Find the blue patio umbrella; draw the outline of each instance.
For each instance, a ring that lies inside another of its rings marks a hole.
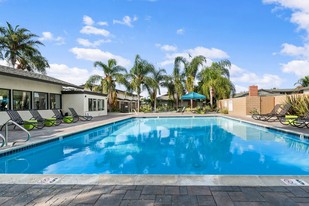
[[[206,99],[206,96],[203,95],[198,93],[192,92],[191,92],[187,94],[182,96],[181,99],[184,100],[191,100],[191,110],[192,108],[192,101],[198,99]]]

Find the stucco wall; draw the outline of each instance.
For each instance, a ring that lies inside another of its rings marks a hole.
[[[0,88],[11,89],[18,90],[33,91],[50,93],[54,93],[61,94],[62,86],[60,85],[51,84],[37,81],[25,79],[18,78],[7,76],[0,75]]]
[[[77,113],[81,115],[87,115],[96,116],[107,115],[107,98],[103,96],[99,96],[86,94],[63,94],[62,97],[62,106],[63,112],[69,112],[69,108],[71,107],[74,108]],[[88,100],[89,98],[98,99],[104,99],[104,110],[102,111],[88,111]]]
[[[261,97],[261,112],[259,113],[264,114],[269,113],[273,108],[275,105],[275,97],[271,96],[265,96]]]

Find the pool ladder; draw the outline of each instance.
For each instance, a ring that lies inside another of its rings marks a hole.
[[[31,136],[30,132],[28,131],[17,123],[11,120],[10,120],[5,123],[5,136],[4,136],[0,134],[0,138],[2,141],[2,145],[0,145],[0,147],[7,146],[8,144],[9,134],[9,130],[8,128],[9,124],[13,124],[17,127],[21,129],[23,131],[27,133],[27,137],[26,140],[17,140],[12,143],[12,145],[13,147],[16,143],[21,142],[26,142],[30,140]]]

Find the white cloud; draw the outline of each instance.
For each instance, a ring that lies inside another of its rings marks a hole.
[[[182,28],[176,30],[176,34],[180,35],[184,34],[185,30]]]
[[[76,67],[68,67],[67,65],[61,64],[50,64],[50,69],[47,70],[47,75],[65,81],[78,85],[84,84],[86,82],[90,75],[89,71],[86,69],[84,69]]]
[[[59,36],[58,37],[54,37],[52,33],[50,32],[42,32],[42,36],[37,40],[42,41],[47,41],[54,42],[58,45],[62,45],[65,44],[64,38]]]
[[[135,16],[132,18],[129,16],[124,16],[122,20],[113,20],[113,24],[120,24],[125,25],[131,27],[133,27],[132,23],[138,20],[138,18],[139,17]]]
[[[298,77],[301,78],[305,76],[309,75],[309,61],[307,60],[295,60],[291,61],[286,64],[282,64],[282,71],[286,73],[290,73],[294,74]]]
[[[168,52],[172,52],[177,51],[177,47],[172,45],[166,45],[168,44],[163,45],[159,44],[154,45],[164,51]]]
[[[126,67],[130,66],[131,63],[130,60],[124,58],[120,56],[112,54],[113,53],[103,51],[99,49],[97,49],[81,48],[75,47],[70,50],[73,54],[75,54],[77,59],[82,59],[92,61],[107,61],[112,58],[117,60],[117,63],[122,66]]]
[[[80,31],[80,33],[85,34],[91,35],[89,34],[98,35],[104,36],[106,37],[110,35],[110,32],[104,29],[100,29],[93,26],[87,25],[88,26],[84,26]]]
[[[166,54],[166,59],[162,62],[159,64],[162,66],[171,65],[169,64],[174,64],[174,61],[177,56],[181,56],[187,58],[189,58],[189,54],[192,57],[199,56],[197,55],[202,55],[206,57],[208,59],[224,59],[229,57],[229,55],[225,52],[219,49],[213,48],[207,48],[199,46],[195,48],[186,50],[182,52],[169,54]]]
[[[108,26],[109,25],[108,22],[101,21],[101,22],[96,23],[101,26]]]
[[[108,43],[112,41],[109,39],[105,39],[94,41],[92,42],[87,39],[79,38],[78,37],[77,42],[81,45],[87,47],[94,47],[94,48],[99,46],[104,43]]]
[[[90,26],[94,24],[94,22],[92,18],[88,16],[85,15],[83,18],[83,22],[85,25],[89,25]]]

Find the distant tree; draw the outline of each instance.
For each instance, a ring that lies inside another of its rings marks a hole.
[[[175,64],[178,68],[179,70],[180,64],[181,63],[183,63],[184,68],[185,84],[185,85],[187,92],[191,92],[194,91],[194,84],[195,80],[199,67],[203,65],[206,61],[206,57],[205,57],[201,55],[195,57],[190,61],[188,61],[183,57],[180,56],[175,58]]]
[[[129,84],[126,80],[125,75],[127,74],[127,70],[124,67],[117,65],[117,61],[114,59],[109,59],[106,65],[103,62],[99,61],[94,62],[94,66],[102,68],[104,75],[105,76],[98,75],[94,75],[90,76],[85,85],[85,88],[88,88],[94,91],[98,91],[104,93],[102,94],[107,94],[108,98],[108,103],[110,107],[110,108],[114,108],[116,105],[117,96],[116,89],[116,83],[121,84],[126,86]],[[99,85],[97,84],[99,81]]]
[[[140,105],[140,95],[143,90],[146,89],[146,85],[150,86],[153,85],[154,85],[154,80],[150,77],[151,73],[154,73],[154,66],[141,58],[139,55],[136,55],[133,67],[132,67],[128,76],[130,79],[130,88],[136,92],[138,97],[138,111],[139,113]]]
[[[32,33],[26,28],[19,28],[19,25],[12,27],[12,25],[7,22],[7,27],[0,27],[0,58],[8,61],[12,66],[14,68],[31,71],[35,70],[41,73],[46,73],[46,68],[49,67],[48,61],[44,58],[36,47],[44,44],[39,41],[33,39],[39,36]]]
[[[154,71],[152,71],[150,76],[154,81],[150,82],[153,84],[145,85],[150,97],[151,103],[153,107],[153,109],[156,113],[156,103],[157,95],[160,94],[160,87],[164,86],[164,81],[166,77],[166,70],[164,69],[154,69]]]
[[[305,76],[305,77],[298,80],[294,85],[297,85],[298,84],[303,87],[308,87],[309,85],[309,76]]]
[[[210,100],[210,104],[212,108],[213,106],[213,100],[214,98],[219,99],[228,98],[230,95],[235,93],[235,88],[232,82],[230,81],[229,76],[229,70],[231,63],[227,60],[222,60],[224,61],[217,62],[213,62],[210,67],[206,67],[202,69],[202,70],[198,75],[198,79],[200,80],[199,84],[199,88],[200,92],[206,95]]]

